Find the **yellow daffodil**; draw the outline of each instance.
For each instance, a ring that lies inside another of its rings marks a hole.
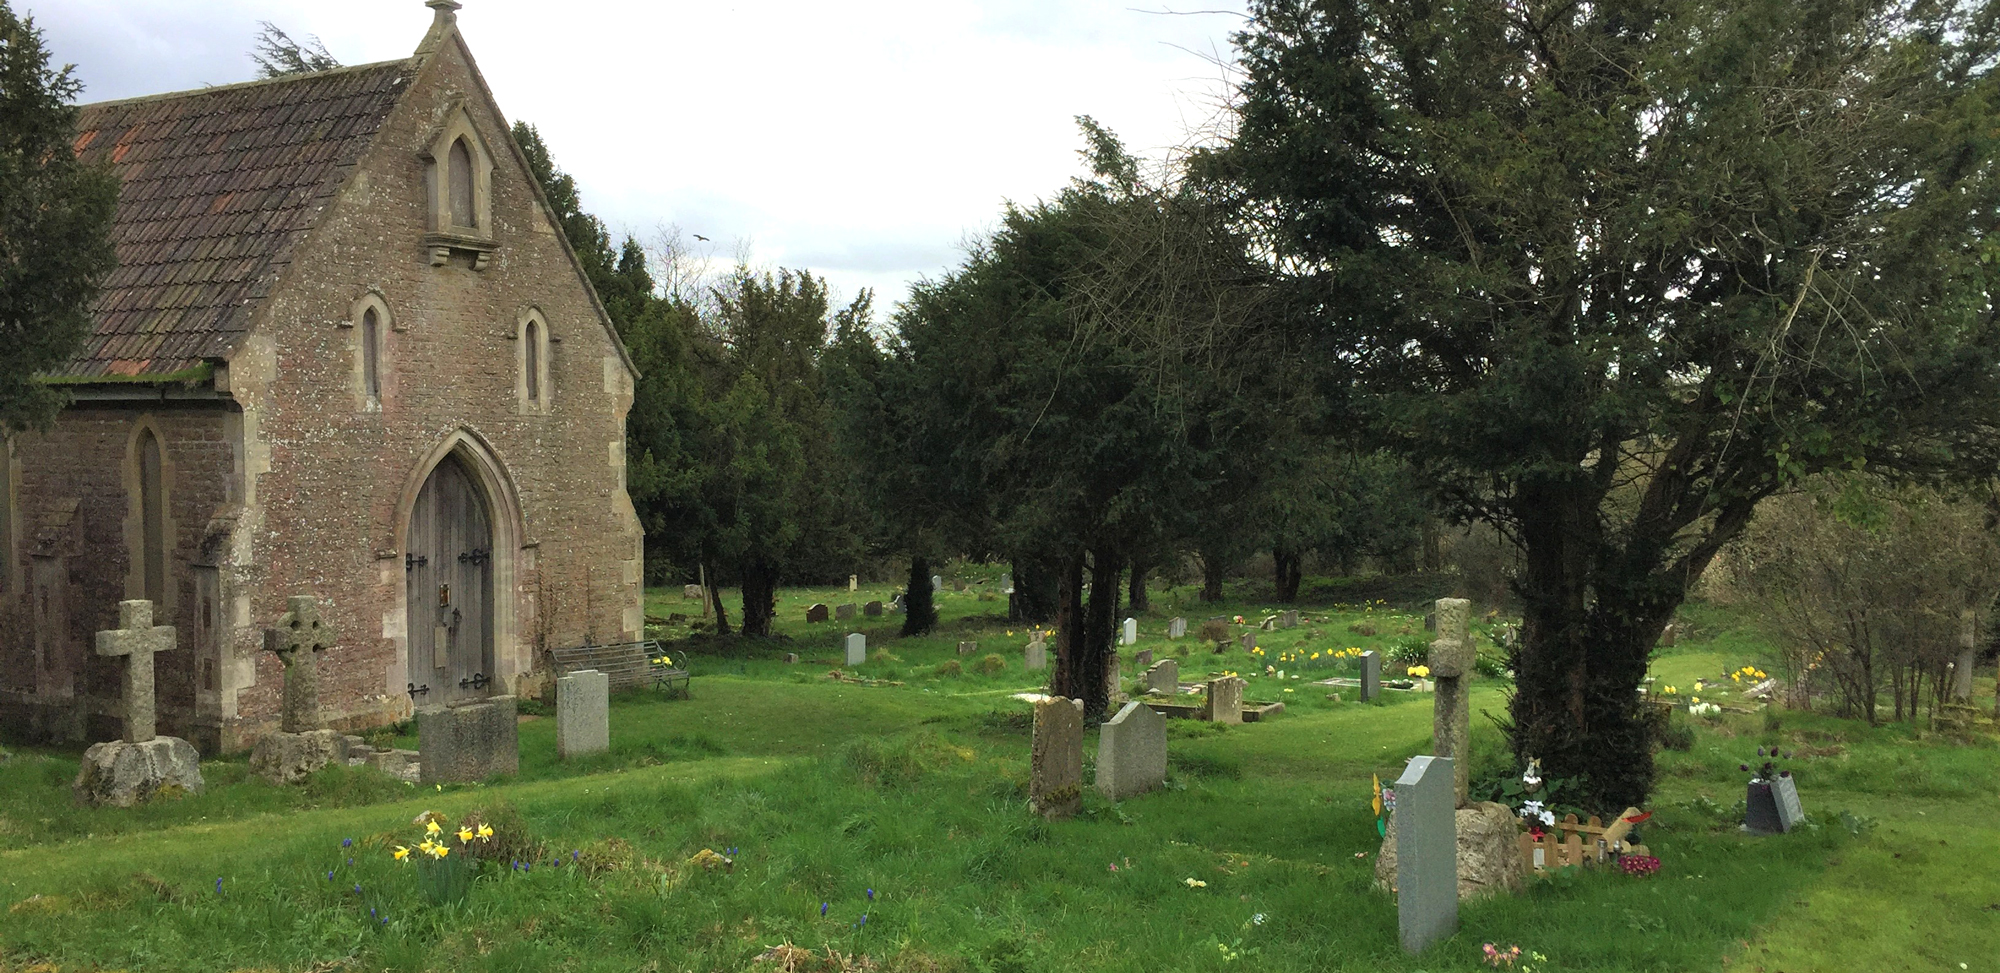
[[[442,829],[436,820],[428,820],[426,823],[426,833],[430,835],[436,835],[440,833]]]
[[[1184,880],[1185,884],[1191,888],[1205,888],[1207,884],[1205,881],[1190,877]]]
[[[471,829],[462,827],[456,833],[461,843],[469,842],[475,835]]]
[[[481,824],[478,829],[477,836],[482,840],[489,840],[494,836],[494,831],[489,825]]]
[[[1698,705],[1701,701],[1699,697],[1691,697],[1691,702]]]
[[[405,846],[397,846],[394,850],[393,854],[394,860],[402,861],[407,859],[410,853],[410,849]]]
[[[1667,695],[1672,695],[1677,694],[1677,688],[1673,686],[1667,686],[1662,688],[1662,694]]]
[[[1420,679],[1427,678],[1430,674],[1430,670],[1427,666],[1421,665],[1409,667],[1407,671],[1409,675]]]

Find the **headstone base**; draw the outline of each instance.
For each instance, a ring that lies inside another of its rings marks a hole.
[[[250,760],[250,771],[276,784],[295,784],[329,764],[346,761],[350,751],[347,738],[337,730],[321,729],[299,733],[279,731],[270,733],[259,739],[253,750]]]
[[[93,744],[84,754],[78,776],[73,784],[73,798],[78,805],[130,807],[167,794],[200,794],[205,786],[199,767],[199,754],[192,744],[180,738],[162,736],[143,743],[116,741]]]
[[[1519,892],[1525,887],[1525,879],[1519,847],[1520,826],[1514,812],[1505,805],[1494,802],[1480,802],[1455,811],[1457,855],[1457,888],[1459,900],[1465,900],[1498,892]],[[1391,814],[1381,851],[1376,862],[1376,880],[1379,887],[1394,891],[1397,872],[1395,815]]]

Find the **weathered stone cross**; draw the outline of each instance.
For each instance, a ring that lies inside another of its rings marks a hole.
[[[1434,712],[1434,747],[1436,756],[1451,758],[1455,805],[1462,808],[1468,802],[1469,744],[1469,694],[1465,679],[1475,667],[1476,651],[1470,632],[1470,602],[1465,599],[1447,598],[1437,600],[1435,607],[1436,627],[1439,637],[1431,643],[1428,664],[1435,683]]]
[[[302,733],[321,728],[316,675],[317,654],[331,647],[335,636],[333,628],[319,617],[315,598],[308,596],[291,596],[288,600],[288,611],[279,618],[278,627],[265,631],[265,649],[278,655],[284,664],[283,706],[280,730],[290,733]]]
[[[177,630],[172,626],[153,626],[153,603],[148,600],[128,600],[119,603],[120,629],[96,632],[95,651],[99,656],[126,658],[126,664],[121,677],[121,694],[124,706],[123,723],[123,740],[128,743],[146,743],[156,738],[156,711],[154,654],[175,648]]]

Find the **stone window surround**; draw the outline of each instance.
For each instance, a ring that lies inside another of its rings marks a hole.
[[[448,107],[438,132],[424,152],[430,230],[423,239],[433,266],[446,266],[456,254],[470,255],[473,270],[484,270],[497,246],[494,241],[492,207],[492,179],[494,156],[461,102]],[[452,216],[449,162],[452,145],[462,139],[472,157],[472,206],[475,226],[457,225]]]
[[[121,476],[127,499],[127,514],[122,532],[127,555],[125,594],[126,599],[142,599],[147,597],[145,554],[145,499],[143,495],[140,451],[145,435],[149,432],[158,444],[160,454],[161,528],[166,575],[161,584],[162,604],[155,605],[155,618],[173,619],[179,605],[179,586],[174,571],[178,532],[173,503],[175,468],[172,452],[154,414],[144,413],[133,419],[122,465]]]
[[[553,411],[553,394],[551,352],[561,341],[552,335],[548,319],[538,307],[530,306],[519,311],[511,338],[517,343],[516,356],[516,397],[517,413],[525,415],[547,415]],[[528,377],[529,351],[529,327],[534,324],[539,397],[530,398]]]
[[[350,383],[355,399],[356,411],[374,413],[383,411],[383,404],[394,394],[396,370],[391,365],[389,333],[406,330],[391,310],[381,291],[371,287],[351,304],[348,317],[339,323],[341,328],[351,331],[349,349],[351,362]],[[377,316],[375,357],[379,395],[369,395],[364,369],[366,360],[362,344],[367,332],[362,326],[364,315],[372,308]]]

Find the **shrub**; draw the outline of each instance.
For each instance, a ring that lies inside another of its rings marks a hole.
[[[1427,661],[1430,643],[1428,638],[1420,635],[1395,640],[1389,643],[1387,650],[1387,662],[1404,666],[1423,664]]]
[[[958,660],[952,659],[938,665],[934,670],[934,676],[949,678],[958,678],[962,673],[962,665]]]
[[[1006,670],[1007,666],[1006,659],[997,653],[984,656],[978,663],[977,668],[980,673],[986,675],[993,675]]]
[[[1200,628],[1200,636],[1203,640],[1211,643],[1220,644],[1228,641],[1230,634],[1228,623],[1221,619],[1210,619],[1203,622]]]

